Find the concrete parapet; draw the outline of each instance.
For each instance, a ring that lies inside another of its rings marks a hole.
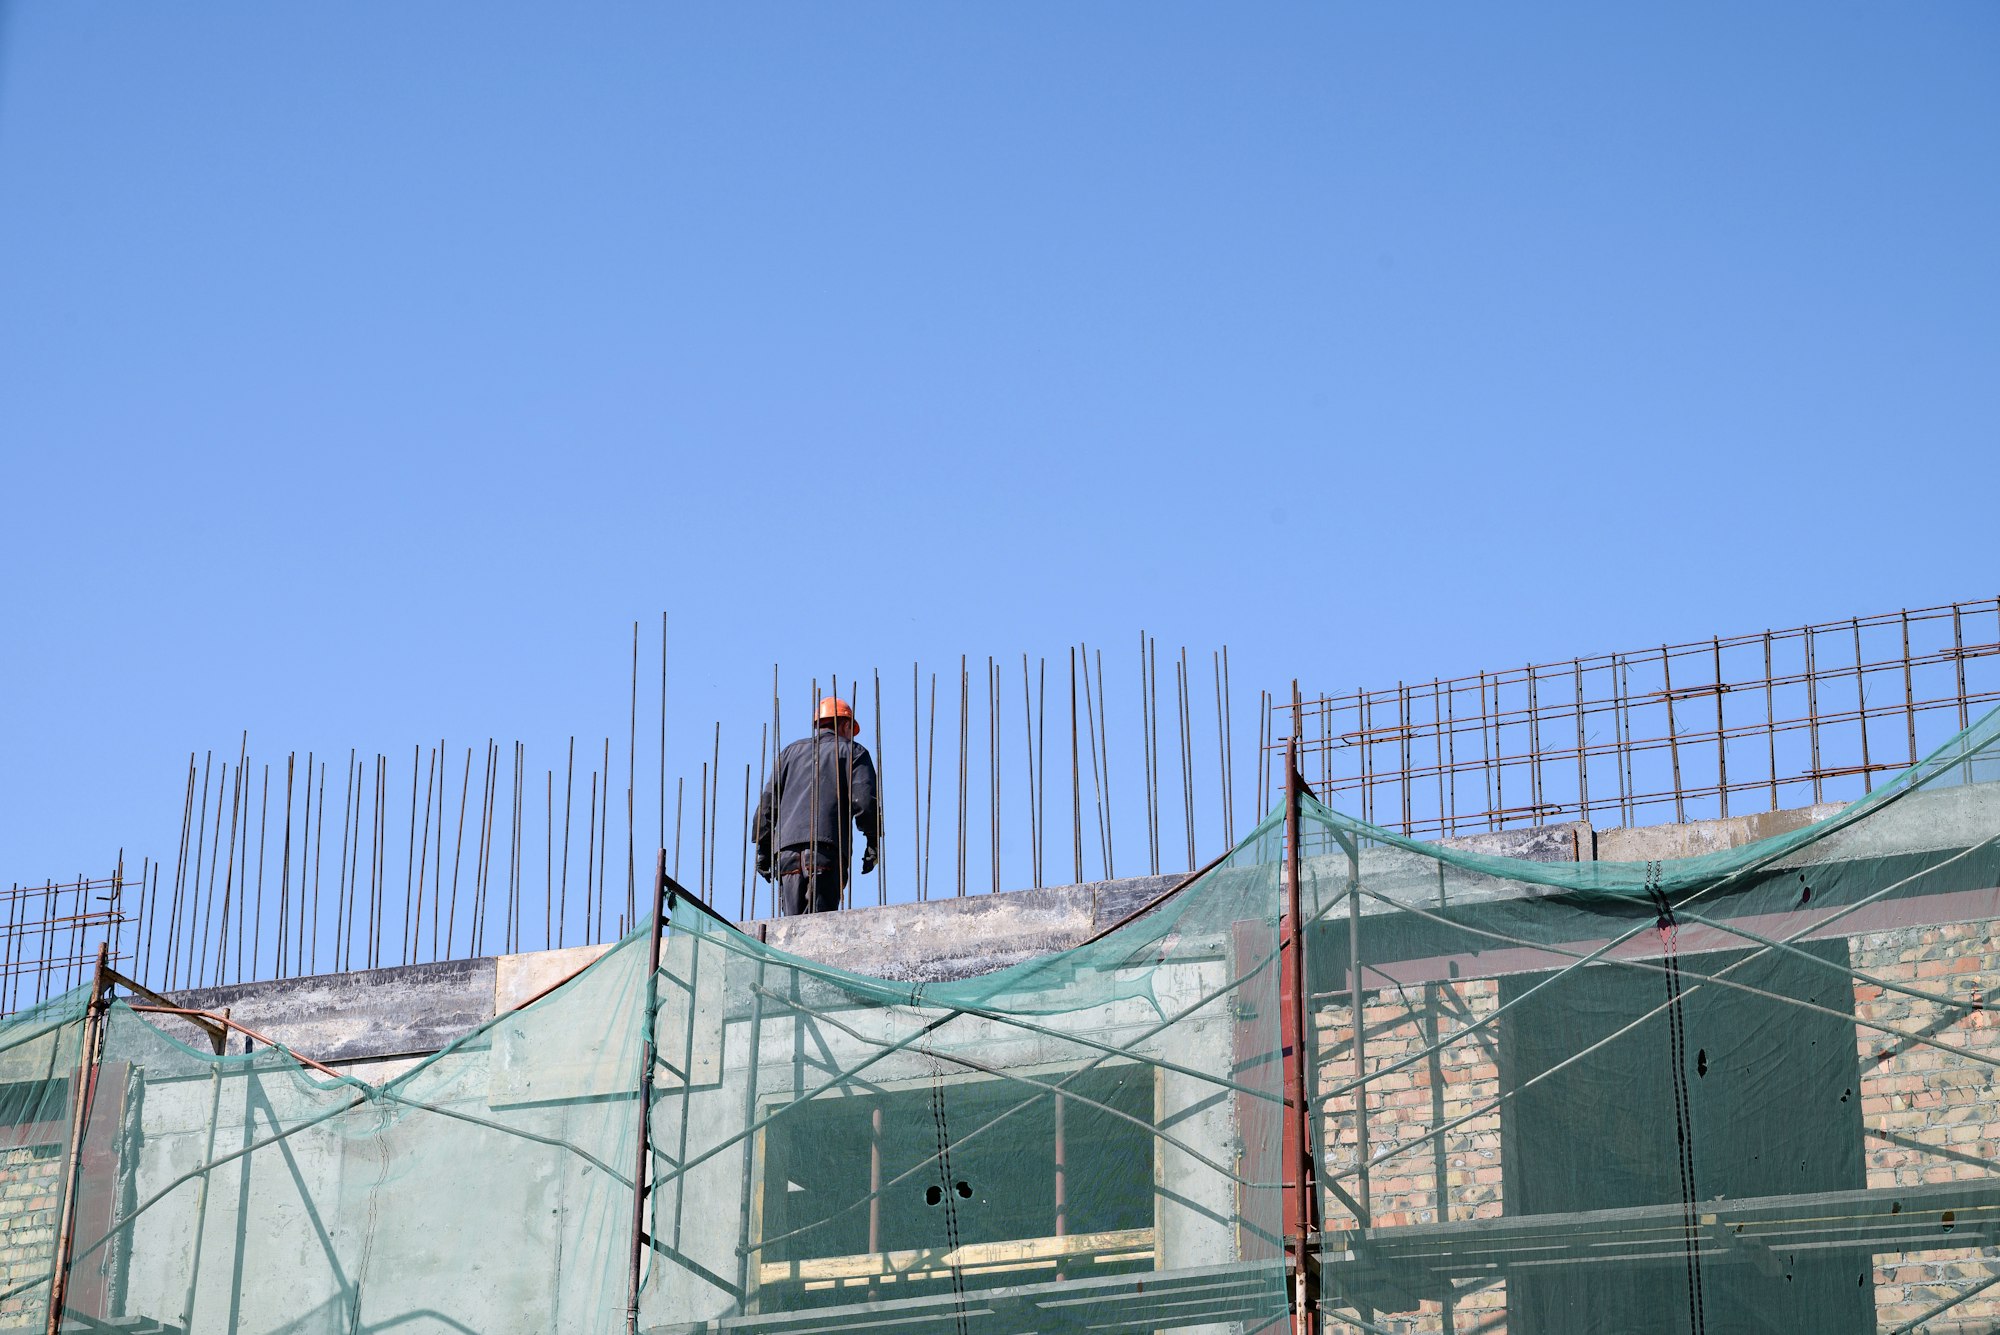
[[[1830,817],[1844,808],[1837,804],[1820,804],[1802,808],[1758,812],[1745,815],[1668,825],[1636,827],[1617,827],[1596,831],[1594,859],[1600,861],[1639,862],[1683,858],[1738,847],[1789,832]]]
[[[433,1052],[494,1015],[496,960],[486,957],[191,990],[175,994],[180,1005],[214,1011],[229,1009],[233,1019],[305,1055],[327,1063]],[[242,1037],[232,1036],[231,1051],[242,1051]]]

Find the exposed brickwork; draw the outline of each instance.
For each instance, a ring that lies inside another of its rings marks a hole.
[[[1370,1202],[1376,1227],[1499,1217],[1502,1211],[1499,1090],[1494,1028],[1470,1029],[1498,1006],[1498,984],[1480,979],[1365,995],[1369,1159],[1382,1161],[1370,1168]],[[1358,1144],[1353,1093],[1332,1093],[1354,1080],[1349,1007],[1329,1006],[1317,1013],[1321,1096],[1326,1097],[1321,1154],[1322,1171],[1337,1177],[1356,1169]],[[1454,1307],[1452,1328],[1503,1335],[1505,1286],[1496,1283],[1462,1297]],[[1372,1323],[1386,1330],[1435,1332],[1446,1328],[1440,1303],[1428,1301],[1415,1313],[1373,1315]],[[1354,1227],[1353,1215],[1329,1198],[1325,1228],[1337,1231]],[[1352,1191],[1355,1179],[1346,1176],[1340,1183]],[[1350,1328],[1334,1319],[1331,1330]],[[1433,1137],[1434,1127],[1451,1128]]]
[[[0,1149],[0,1291],[46,1272],[54,1254],[62,1144],[16,1146]],[[47,1294],[44,1285],[0,1302],[0,1330],[40,1329],[45,1320]]]
[[[1851,938],[1852,966],[1860,974],[1964,1001],[1952,1006],[1892,991],[1857,977],[1854,988],[1868,1187],[1881,1190],[2000,1177],[2000,1107],[1994,1066],[1945,1049],[1957,1048],[2000,1063],[2000,923],[1903,928]],[[1370,1156],[1377,1159],[1400,1143],[1414,1148],[1371,1169],[1371,1195],[1378,1227],[1498,1216],[1502,1210],[1499,1113],[1482,1113],[1427,1143],[1429,1130],[1485,1108],[1500,1092],[1492,1031],[1464,1032],[1498,1004],[1496,983],[1470,979],[1419,991],[1371,993],[1366,1006]],[[1873,1281],[1879,1328],[1892,1330],[2000,1275],[2000,1261],[1990,1249],[1960,1247],[1877,1255]],[[1347,1007],[1330,1005],[1317,1015],[1323,1097],[1354,1079]],[[1349,1093],[1326,1101],[1321,1163],[1331,1175],[1350,1173],[1356,1164],[1355,1100]],[[1924,1323],[1931,1335],[1988,1335],[2000,1326],[2000,1285]],[[1505,1285],[1495,1283],[1459,1301],[1449,1328],[1500,1335],[1504,1330]],[[1396,1332],[1438,1332],[1448,1328],[1437,1303],[1427,1302],[1415,1313],[1371,1313],[1372,1324]],[[1352,1228],[1353,1216],[1329,1201],[1328,1230]],[[1441,1040],[1441,1051],[1391,1070]],[[1336,1331],[1361,1329],[1335,1319],[1328,1326]],[[1889,1025],[1916,1040],[1867,1026]]]
[[[2000,1102],[1995,1102],[1995,1068],[1938,1044],[2000,1060],[2000,1018],[1987,994],[2000,985],[2000,931],[1990,922],[1910,928],[1855,937],[1850,944],[1855,973],[1964,1002],[1953,1006],[1889,990],[1857,977],[1854,990],[1857,1019],[1934,1039],[1931,1044],[1857,1025],[1869,1188],[1886,1189],[2000,1177]],[[1877,1314],[1883,1329],[1894,1329],[2000,1273],[1988,1251],[1953,1249],[1878,1255],[1875,1279]],[[2000,1288],[1971,1298],[1923,1326],[1932,1335],[1991,1331],[2000,1326]]]

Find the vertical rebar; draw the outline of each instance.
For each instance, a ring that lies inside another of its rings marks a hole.
[[[1104,808],[1103,829],[1105,866],[1104,870],[1106,879],[1116,878],[1115,865],[1114,814],[1109,766],[1111,756],[1108,733],[1108,712],[1105,706],[1102,654],[1101,649],[1096,652],[1098,705],[1097,712],[1097,724],[1103,747],[1103,765],[1102,785]]]
[[[1776,750],[1777,722],[1775,713],[1772,635],[1768,628],[1762,635],[1766,716],[1765,720],[1770,781],[1769,787],[1770,809],[1775,812],[1780,807],[1779,784]]]
[[[1917,762],[1916,723],[1909,632],[1909,613],[1905,608],[1901,614],[1902,669],[1904,678],[1908,752],[1908,763],[1913,767]]]
[[[934,770],[936,755],[935,739],[937,678],[934,671],[930,678],[928,732],[926,770],[924,778],[924,814],[921,898],[928,899],[933,831]]]
[[[469,793],[470,771],[472,748],[468,746],[461,786],[461,807],[458,815],[453,864],[453,878],[449,905],[445,920],[444,930],[445,958],[451,958],[454,950],[457,902],[466,811]]]
[[[587,810],[587,834],[583,915],[586,934],[592,931],[592,910],[595,881],[595,856],[597,832],[597,773],[593,770],[590,779],[589,804]],[[586,935],[585,940],[592,943],[601,939],[601,927],[602,915],[600,907],[598,918],[599,929],[595,935]]]
[[[422,835],[415,882],[415,895],[408,908],[409,916],[404,932],[405,964],[420,959],[422,914],[425,882],[429,869],[432,805],[439,758],[437,750],[432,750],[424,782],[424,801]]]
[[[1615,732],[1619,739],[1619,746],[1614,758],[1620,781],[1621,818],[1628,827],[1636,822],[1636,803],[1637,795],[1632,766],[1633,740],[1629,662],[1613,655]]]
[[[876,766],[877,815],[874,842],[877,852],[876,878],[878,906],[887,904],[886,862],[889,856],[889,843],[886,831],[887,787],[885,772],[887,768],[887,756],[883,741],[883,723],[880,670],[872,668],[873,694],[873,718],[876,744],[873,758]],[[746,784],[749,769],[746,764]]]
[[[1191,724],[1189,698],[1191,694],[1185,646],[1182,646],[1175,664],[1177,691],[1176,707],[1178,734],[1178,754],[1183,802],[1184,828],[1188,872],[1192,874],[1196,865]]]
[[[202,796],[195,829],[196,845],[187,894],[187,911],[191,920],[199,891],[201,863],[205,847],[207,820],[207,808],[213,751],[205,753],[202,769]],[[177,892],[174,908],[174,930],[167,963],[168,986],[170,991],[180,974],[177,965],[181,964],[178,926],[182,904],[180,896]]]
[[[1586,727],[1585,720],[1586,709],[1581,659],[1577,658],[1573,662],[1577,759],[1578,801],[1579,819],[1588,822],[1592,814],[1589,800]]]
[[[1160,844],[1163,812],[1159,789],[1163,780],[1163,762],[1161,756],[1158,730],[1159,696],[1157,678],[1157,643],[1151,636],[1142,636],[1142,645],[1145,661],[1147,697],[1147,716],[1144,723],[1149,735],[1149,749],[1152,758],[1149,803],[1149,842],[1152,874],[1160,874],[1161,864]]]
[[[1969,725],[1965,669],[1965,655],[1961,606],[1955,603],[1951,605],[1953,637],[1952,655],[1956,677],[1956,699],[1959,730],[1964,731]]]
[[[637,696],[640,622],[633,622],[630,686],[630,705],[628,735],[628,782],[626,791],[628,884],[627,889],[627,921],[636,926],[638,913],[636,891],[636,820],[635,816]],[[712,886],[709,901],[713,903]]]
[[[1823,797],[1822,782],[1823,778],[1819,738],[1819,715],[1817,705],[1817,678],[1814,628],[1808,626],[1803,628],[1805,663],[1805,682],[1807,690],[1812,789],[1814,804],[1820,803]]]
[[[317,804],[314,808],[310,832],[313,855],[312,888],[310,927],[310,947],[306,946],[307,932],[302,924],[301,943],[309,952],[306,963],[302,963],[301,972],[317,972],[319,959],[317,947],[320,924],[320,884],[323,849],[325,762],[320,762],[317,780],[313,778],[310,766],[312,753],[309,752],[308,779],[317,786]],[[301,871],[301,907],[306,908],[303,861]],[[443,828],[440,823],[440,841]],[[440,822],[442,818],[442,809],[440,805]]]
[[[1411,727],[1408,691],[1404,682],[1397,681],[1397,726],[1398,742],[1401,833],[1409,837],[1413,832],[1413,825],[1410,734]]]
[[[1531,664],[1524,668],[1527,680],[1527,714],[1529,733],[1530,778],[1531,786],[1529,824],[1539,824],[1544,813],[1543,757],[1539,725],[1540,717],[1537,668]]]
[[[743,836],[739,854],[739,908],[738,921],[749,921],[750,915],[748,869],[748,853],[750,830],[750,790],[751,770],[746,761],[743,796]]]
[[[1455,721],[1456,684],[1445,684],[1443,704],[1445,717],[1445,752],[1444,762],[1447,774],[1447,790],[1440,802],[1446,814],[1445,834],[1454,836],[1457,832],[1456,789],[1457,769],[1455,751],[1456,728]],[[1435,697],[1440,685],[1434,680],[1434,714],[1435,710]]]
[[[1089,740],[1089,755],[1092,772],[1098,830],[1098,848],[1103,879],[1110,879],[1109,860],[1106,839],[1106,816],[1104,790],[1099,768],[1098,713],[1092,690],[1090,651],[1087,644],[1081,646],[1081,664],[1085,725]]]
[[[288,753],[286,761],[285,816],[281,850],[281,868],[277,914],[278,919],[275,947],[276,977],[287,978],[287,952],[289,944],[289,914],[290,908],[292,828],[296,754]]]
[[[1673,792],[1677,823],[1686,823],[1682,778],[1678,745],[1678,734],[1674,708],[1675,698],[1671,678],[1671,665],[1668,647],[1662,644],[1661,656],[1667,723],[1667,737],[1671,760]]]
[[[1729,815],[1729,785],[1727,761],[1724,695],[1726,688],[1723,676],[1719,637],[1712,639],[1713,662],[1715,681],[1715,702],[1719,800],[1720,816],[1726,819]]]
[[[1857,715],[1860,731],[1862,761],[1861,765],[1864,793],[1872,792],[1872,767],[1868,729],[1868,709],[1866,700],[1863,656],[1859,620],[1855,618],[1851,621],[1855,659],[1855,682],[1857,693]]]
[[[1359,772],[1362,814],[1364,821],[1372,823],[1376,820],[1374,798],[1377,770],[1373,762],[1373,752],[1377,741],[1372,722],[1373,695],[1365,689],[1358,689],[1356,693],[1357,726],[1359,742]],[[1331,726],[1323,722],[1322,733],[1329,743],[1328,750],[1330,755]]]
[[[1233,774],[1233,704],[1228,657],[1228,647],[1225,643],[1220,650],[1221,672],[1221,742],[1224,822],[1224,845],[1233,849],[1236,843],[1234,811],[1235,789]],[[1107,736],[1107,764],[1108,760],[1108,740]]]
[[[718,872],[717,839],[719,828],[719,800],[721,776],[719,753],[720,725],[718,720],[714,725],[713,748],[710,772],[711,776],[708,819],[708,845],[706,855],[707,875],[707,902],[714,903]],[[850,773],[850,792],[852,786]]]
[[[1035,796],[1037,789],[1037,760],[1034,743],[1034,717],[1028,656],[1024,651],[1022,655],[1024,711],[1023,715],[1028,775],[1030,839],[1031,884],[1036,889],[1042,888],[1042,839],[1039,808]]]
[[[1138,638],[1138,698],[1140,742],[1146,754],[1146,850],[1148,854],[1148,866],[1153,875],[1160,875],[1160,846],[1158,842],[1158,812],[1154,807],[1154,792],[1156,788],[1152,750],[1152,682],[1146,661],[1146,632],[1141,629]]]
[[[1069,685],[1072,774],[1073,885],[1083,883],[1080,771],[1080,754],[1078,728],[1076,648],[1072,646],[1069,651]]]
[[[240,805],[248,797],[244,780],[244,762],[247,751],[247,735],[246,731],[231,789],[230,810],[229,856],[225,865],[224,886],[217,939],[215,967],[211,985],[220,987],[227,964],[228,922],[235,888],[236,852]],[[204,973],[206,973],[206,935],[204,941]]]
[[[959,728],[958,733],[958,751],[956,895],[962,897],[967,893],[968,883],[970,703],[968,657],[961,655]]]
[[[1485,785],[1488,831],[1497,829],[1497,804],[1495,794],[1495,771],[1492,747],[1487,725],[1488,717],[1485,673],[1481,671],[1478,677],[1478,686],[1480,702],[1480,719],[1479,723],[1482,746],[1482,774]]]
[[[545,770],[545,877],[544,950],[553,950],[556,945],[556,918],[553,857],[555,845],[553,826],[553,768]]]
[[[912,661],[912,771],[912,814],[911,829],[913,842],[912,875],[912,899],[920,901],[925,898],[923,879],[925,867],[923,852],[923,834],[924,830],[922,781],[923,777],[921,748],[922,736],[920,709],[920,665]]]
[[[598,886],[599,940],[603,939],[603,917],[607,910],[608,893],[606,877],[608,858],[610,798],[610,737],[604,739],[603,755],[604,799],[601,808],[598,854],[597,882]],[[622,929],[617,935],[622,937],[624,933]]]
[[[418,772],[422,749],[420,743],[413,747],[410,814],[408,830],[408,852],[406,866],[406,892],[405,896],[402,964],[409,964],[409,943],[408,934],[409,918],[413,902],[415,857],[415,845],[417,832],[416,813],[416,803]]]

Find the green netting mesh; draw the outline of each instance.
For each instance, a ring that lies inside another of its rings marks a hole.
[[[1316,1016],[1324,1313],[1330,1329],[1462,1332],[1990,1332],[2000,1328],[2000,1105],[1992,1098],[2000,1045],[1993,1007],[2000,998],[2000,716],[1991,716],[1921,764],[1830,820],[1746,846],[1658,862],[1533,864],[1420,845],[1309,805],[1302,881],[1313,926],[1306,953]]]
[[[641,1329],[927,1327],[1067,1331],[1112,1327],[1251,1329],[1285,1310],[1277,1152],[1280,1118],[1277,984],[1279,841],[1266,831],[1188,894],[1091,946],[966,981],[917,987],[848,974],[779,953],[681,901],[649,989],[643,931],[545,999],[499,1019],[380,1087],[315,1075],[278,1048],[225,1059],[186,1045],[122,1003],[109,1009],[82,1162],[65,1328],[251,1332],[623,1331],[642,1026],[650,998],[657,1017]],[[85,998],[75,993],[43,1021],[39,1098],[67,1107],[49,1072],[73,1070]],[[48,1293],[44,1274],[21,1276],[22,1299]]]
[[[49,1282],[55,1257],[66,1150],[72,1135],[70,1093],[78,1062],[86,993],[78,990],[9,1017],[0,1027],[0,1329],[46,1329]]]
[[[317,1076],[279,1049],[220,1059],[115,1003],[89,1063],[82,992],[10,1019],[0,1031],[1,1329],[43,1326],[65,1181],[75,1182],[65,1331],[609,1333],[624,1329],[644,1017],[656,1017],[639,1329],[648,1331],[1257,1332],[1286,1323],[1285,1010],[1279,967],[1285,837],[1280,813],[1217,868],[1152,913],[1080,948],[968,980],[915,986],[868,978],[783,954],[681,902],[651,977],[642,932],[547,998],[500,1018],[379,1087]],[[2000,1330],[2000,1107],[1992,1097],[2000,959],[2000,715],[1834,819],[1759,843],[1661,862],[1533,864],[1414,843],[1303,802],[1300,843],[1308,1028],[1303,1045],[1318,1167],[1317,1312],[1329,1330],[1452,1332],[1964,1332]],[[65,1154],[76,1090],[87,1094],[81,1155]]]
[[[1266,831],[1189,893],[1097,943],[970,980],[928,985],[894,984],[801,962],[700,914],[680,914],[669,942],[660,1040],[669,1084],[655,1107],[657,1264],[648,1279],[645,1310],[668,1328],[1039,1330],[1254,1328],[1285,1309],[1279,1185],[1278,842]]]

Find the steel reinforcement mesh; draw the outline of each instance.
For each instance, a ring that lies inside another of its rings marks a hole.
[[[1988,1331],[2000,1326],[2000,1114],[1992,1097],[2000,962],[2000,727],[1993,716],[1833,819],[1758,842],[1655,863],[1529,863],[1414,842],[1302,800],[1299,825],[1307,1031],[1292,1044],[1280,967],[1287,845],[1281,809],[1219,865],[1144,916],[1078,948],[966,980],[899,984],[784,955],[680,899],[649,974],[650,932],[630,936],[574,980],[379,1085],[318,1075],[280,1048],[220,1058],[114,1001],[92,1042],[88,988],[10,1019],[0,1038],[0,1330],[45,1326],[59,1232],[70,1229],[61,1330],[181,1332],[614,1332],[625,1329],[644,1037],[653,1038],[637,1327],[645,1331],[1258,1332],[1287,1323],[1285,1095],[1302,1061],[1311,1095],[1318,1231],[1310,1284],[1326,1330],[1472,1332]]]

